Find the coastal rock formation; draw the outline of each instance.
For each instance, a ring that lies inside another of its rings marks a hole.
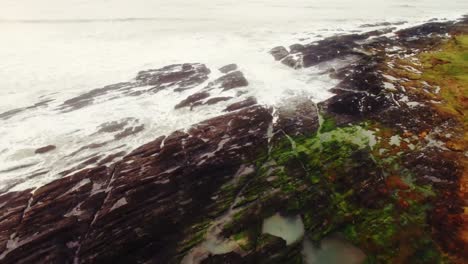
[[[275,134],[279,134],[283,133],[289,136],[297,137],[298,136],[311,136],[318,130],[319,124],[318,110],[313,102],[305,98],[299,97],[297,98],[292,98],[288,103],[288,105],[280,106],[277,111],[277,121],[273,127],[273,131]],[[281,139],[284,135],[280,136]]]
[[[99,167],[82,171],[68,177],[58,180],[36,190],[30,200],[24,193],[9,193],[0,197],[2,201],[2,211],[15,210],[1,218],[0,223],[2,238],[3,252],[0,257],[2,263],[71,263],[75,260],[81,263],[90,263],[116,261],[154,261],[158,263],[167,263],[183,252],[174,251],[184,238],[185,229],[205,217],[223,213],[222,195],[214,199],[221,185],[233,180],[251,158],[267,150],[267,130],[272,118],[270,111],[261,107],[251,107],[235,113],[208,120],[193,127],[188,132],[176,132],[139,148],[119,162],[108,167]]]
[[[248,82],[241,71],[234,71],[222,76],[214,81],[208,85],[206,89],[222,88],[223,92],[228,90],[247,86]]]
[[[109,85],[102,88],[95,89],[67,100],[58,108],[64,112],[76,110],[91,105],[96,99],[105,97],[111,95],[107,100],[127,95],[134,96],[138,96],[147,93],[153,93],[169,88],[179,92],[185,90],[193,88],[200,85],[208,79],[211,71],[203,64],[195,63],[190,64],[176,64],[167,66],[157,69],[148,70],[139,72],[134,81],[129,82],[125,82]]]
[[[179,86],[180,89],[189,89],[194,87],[202,83],[208,79],[207,75],[211,72],[205,65],[201,64],[177,64],[168,66],[158,69],[154,70],[150,70],[139,72],[136,78],[140,85],[148,85],[155,86],[151,89],[159,90],[163,89],[167,87]]]
[[[288,50],[284,47],[283,46],[279,46],[274,48],[270,51],[270,53],[274,58],[274,59],[278,61],[283,59],[284,58],[289,55],[289,54]]]
[[[225,74],[230,72],[233,71],[237,70],[238,68],[237,64],[229,64],[227,65],[226,65],[220,68],[219,69],[220,72]]]
[[[247,107],[257,104],[257,100],[253,97],[249,97],[245,99],[245,100],[228,105],[224,110],[225,112],[229,112],[234,111]]]
[[[211,82],[199,92],[190,95],[175,106],[175,109],[186,107],[190,107],[191,109],[194,107],[204,105],[212,105],[220,102],[229,100],[233,97],[229,96],[223,96],[211,97],[210,91],[218,89],[220,93],[233,89],[248,86],[248,82],[241,71],[234,71],[237,69],[237,65],[231,64],[221,68],[226,74],[218,78]]]
[[[200,103],[200,101],[209,97],[210,97],[210,93],[206,92],[199,92],[197,93],[196,93],[187,97],[187,98],[183,100],[175,106],[175,110],[176,109],[189,106],[193,106],[198,103]]]
[[[42,147],[35,150],[35,153],[38,154],[43,154],[51,151],[57,148],[55,147],[57,146],[51,145],[47,145],[49,146]]]

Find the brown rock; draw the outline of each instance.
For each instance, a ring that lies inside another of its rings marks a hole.
[[[219,71],[225,74],[229,72],[237,70],[238,68],[237,64],[229,64],[227,65],[226,65],[220,68]]]
[[[248,98],[244,100],[227,106],[223,111],[228,112],[234,111],[247,107],[257,104],[257,100],[253,97],[248,97]]]
[[[56,149],[56,146],[52,145],[47,145],[49,146],[42,147],[35,150],[35,153],[38,154],[43,154],[51,151]]]
[[[143,124],[138,126],[133,127],[129,127],[119,133],[115,134],[114,137],[116,140],[120,140],[121,139],[138,133],[142,131],[143,131],[145,126]]]
[[[290,53],[298,53],[303,51],[305,47],[303,46],[305,45],[299,44],[294,44],[289,47],[290,49]]]
[[[294,69],[298,69],[302,67],[302,58],[295,55],[290,55],[281,60],[281,63]]]
[[[205,104],[210,105],[216,104],[216,103],[229,100],[233,98],[234,97],[213,97],[215,98],[211,98],[206,101]]]
[[[286,48],[282,46],[278,46],[270,50],[270,54],[274,57],[274,59],[278,61],[283,59],[284,58],[289,55],[289,53]]]
[[[236,88],[244,87],[248,85],[248,81],[247,80],[244,76],[242,72],[238,71],[234,71],[222,76],[214,81],[208,85],[205,89],[222,88],[223,90],[224,91]]]
[[[199,102],[204,99],[209,97],[210,95],[210,93],[206,92],[200,92],[196,93],[187,97],[187,98],[183,100],[174,107],[176,109],[178,109],[184,107],[188,107],[193,105],[198,102]]]
[[[317,130],[319,126],[318,112],[315,104],[310,100],[306,98],[299,97],[297,98],[293,98],[289,100],[287,105],[280,106],[277,111],[278,119],[274,126],[274,133],[281,137],[284,136],[280,133],[285,133],[290,136],[310,136],[314,134]]]
[[[0,256],[1,263],[77,263],[144,262],[163,263],[176,262],[182,252],[174,251],[184,236],[185,228],[202,221],[208,215],[216,214],[213,208],[221,205],[211,198],[214,194],[225,195],[219,192],[220,186],[232,180],[243,164],[267,149],[266,134],[272,119],[270,111],[259,106],[249,108],[201,122],[185,132],[177,131],[166,137],[161,137],[143,146],[110,167],[98,167],[81,171],[71,176],[54,181],[36,190],[32,197],[13,193],[0,196],[0,206],[9,213],[7,218],[0,218],[0,246],[11,245]]]

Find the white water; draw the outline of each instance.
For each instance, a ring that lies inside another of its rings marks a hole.
[[[358,264],[363,263],[366,257],[364,253],[361,250],[345,240],[339,235],[333,235],[322,240],[319,248],[315,247],[307,238],[303,242],[303,255],[305,259],[305,264]]]
[[[271,235],[282,238],[287,243],[285,244],[290,245],[302,239],[304,235],[305,230],[304,229],[304,225],[302,219],[299,215],[292,217],[288,217],[282,216],[278,213],[264,220],[262,227],[262,233]]]
[[[29,106],[38,102],[40,97],[55,99],[49,106],[20,114],[8,120],[0,120],[0,189],[35,172],[43,170],[50,172],[13,187],[13,191],[42,185],[58,177],[57,173],[71,167],[96,153],[108,153],[123,150],[127,151],[158,136],[218,114],[227,103],[222,103],[213,107],[198,108],[192,112],[185,110],[174,111],[172,107],[191,92],[179,94],[164,92],[155,95],[124,98],[94,105],[77,111],[64,114],[54,110],[63,100],[104,85],[131,80],[138,71],[174,63],[199,62],[207,64],[212,70],[229,63],[237,63],[249,81],[248,94],[256,96],[261,103],[274,105],[296,94],[306,94],[316,101],[324,100],[331,95],[326,91],[335,84],[325,77],[317,75],[318,69],[295,71],[275,62],[267,52],[276,45],[289,45],[301,41],[307,42],[335,34],[366,29],[358,28],[360,24],[389,21],[410,21],[407,25],[424,22],[431,18],[454,18],[468,12],[468,2],[460,0],[445,1],[442,5],[441,0],[397,1],[371,0],[340,1],[296,0],[211,0],[153,0],[98,0],[0,0],[0,60],[0,113],[16,108]],[[62,158],[87,144],[110,140],[109,135],[94,135],[98,126],[106,122],[134,116],[146,125],[145,130],[133,137],[114,142],[104,147],[81,152],[70,158]],[[50,144],[58,146],[55,151],[42,155],[33,155],[34,149]],[[31,163],[35,166],[9,172],[1,172],[14,167]]]

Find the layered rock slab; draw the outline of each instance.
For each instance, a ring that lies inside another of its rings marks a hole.
[[[26,199],[25,193],[11,193],[0,196],[0,200],[8,201],[5,208],[15,206],[16,210],[3,217],[0,223],[4,251],[0,256],[1,263],[29,263],[33,262],[62,263],[105,263],[118,261],[165,263],[176,260],[181,253],[175,250],[183,237],[184,228],[202,220],[205,213],[211,213],[217,201],[211,197],[225,183],[232,179],[243,163],[267,149],[267,131],[272,119],[270,111],[258,105],[200,123],[185,132],[178,131],[166,137],[161,137],[136,150],[121,161],[109,167],[99,167],[82,171],[71,176],[55,181],[36,190],[30,199]]]

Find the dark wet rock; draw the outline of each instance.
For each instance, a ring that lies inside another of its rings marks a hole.
[[[233,98],[234,97],[214,97],[209,99],[203,104],[211,105],[215,104],[219,103],[217,102],[227,101]]]
[[[391,26],[402,25],[408,23],[407,21],[401,21],[397,22],[385,22],[369,24],[364,24],[360,26],[361,28],[372,27],[376,27]]]
[[[373,27],[388,26],[392,25],[392,23],[388,22],[382,22],[380,23],[368,24],[364,24],[360,26],[361,28],[368,27]]]
[[[324,102],[320,104],[326,112],[336,115],[342,115],[343,118],[349,118],[352,120],[357,118],[361,118],[365,116],[376,113],[392,104],[391,100],[384,95],[380,95],[376,96],[363,93],[347,92],[335,96]]]
[[[465,16],[456,23],[452,25],[451,24],[450,30],[452,33],[453,34],[468,34],[468,16],[465,15]]]
[[[186,228],[200,221],[218,205],[210,197],[219,190],[220,186],[233,179],[246,160],[266,151],[267,147],[266,133],[272,118],[269,110],[261,107],[251,107],[240,111],[211,119],[194,126],[186,132],[175,132],[166,138],[162,137],[140,148],[110,167],[98,167],[86,170],[50,183],[36,190],[26,211],[23,216],[2,229],[3,243],[9,240],[10,247],[0,256],[2,263],[71,263],[75,259],[78,263],[141,262],[169,263],[180,258],[180,252],[174,251],[185,235]],[[9,196],[0,196],[0,200],[5,199],[12,203],[18,203],[24,207],[15,206],[13,208],[26,208],[29,199],[18,200],[19,195],[14,193]]]
[[[52,102],[56,100],[54,99],[46,99],[44,100],[43,100],[31,106],[25,108],[29,110],[31,109],[34,109],[45,106],[48,106],[50,102]]]
[[[55,100],[51,99],[45,99],[47,100],[43,100],[33,105],[26,107],[13,109],[2,113],[0,113],[0,119],[7,120],[17,115],[26,111],[36,109],[40,107],[46,106],[51,102]]]
[[[120,140],[124,138],[129,136],[134,135],[144,130],[145,126],[146,125],[142,125],[144,124],[138,126],[132,127],[128,127],[124,130],[114,135],[114,137],[116,140]]]
[[[411,108],[406,106],[392,107],[386,109],[379,114],[379,120],[384,124],[391,125],[401,131],[409,131],[417,134],[426,131],[430,131],[434,127],[439,126],[446,121],[446,118],[442,117],[435,112],[431,107],[422,105],[415,107]]]
[[[355,54],[361,54],[354,49],[360,45],[355,42],[364,40],[369,37],[365,35],[355,34],[350,34],[352,35],[347,35],[331,37],[305,46],[302,51],[303,57],[303,66],[308,67],[316,65],[322,62]]]
[[[270,50],[270,54],[274,57],[274,59],[278,61],[283,59],[284,58],[289,55],[289,54],[288,50],[284,47],[283,46],[279,46]]]
[[[289,47],[290,49],[290,53],[292,54],[302,52],[304,49],[305,48],[304,45],[300,44],[294,44]]]
[[[225,74],[230,72],[233,71],[237,70],[238,68],[237,64],[229,64],[227,65],[226,65],[220,68],[219,69],[220,72]]]
[[[281,63],[294,69],[298,69],[302,67],[302,57],[295,55],[290,55],[281,60]]]
[[[101,124],[98,128],[97,134],[98,133],[111,133],[123,130],[130,122],[134,123],[138,122],[138,119],[132,118],[126,118],[116,121],[112,121]]]
[[[59,108],[64,112],[76,110],[93,104],[94,100],[99,97],[108,96],[107,100],[115,99],[124,96],[138,96],[147,93],[153,93],[161,90],[170,88],[176,91],[181,91],[190,89],[201,84],[207,80],[210,73],[210,71],[205,65],[197,63],[176,64],[167,66],[157,69],[153,69],[139,72],[134,81],[118,83],[95,89],[65,101]],[[147,89],[141,89],[135,90],[135,88],[140,88],[146,86],[152,86]]]
[[[56,149],[56,146],[52,145],[47,145],[49,146],[42,147],[35,150],[35,153],[38,154],[43,154],[51,151]]]
[[[371,57],[365,57],[352,64],[337,71],[332,75],[336,78],[341,79],[341,81],[337,86],[333,88],[333,91],[340,89],[347,91],[360,91],[368,93],[375,95],[381,93],[384,88],[383,80],[385,79],[381,75],[378,70],[378,66],[383,62],[383,58],[376,56]]]
[[[19,225],[16,225],[15,235],[9,238],[17,242],[1,254],[2,263],[71,263],[80,239],[85,236],[85,231],[91,223],[96,212],[104,200],[106,187],[110,178],[110,171],[104,166],[80,172],[72,176],[58,180],[36,190],[31,199],[22,199],[23,203],[18,204],[28,208],[23,212]]]
[[[247,263],[252,263],[254,262],[250,261],[236,253],[232,252],[229,253],[217,255],[211,255],[207,258],[200,263],[202,264],[228,264]]]
[[[162,144],[166,138],[165,136],[160,136],[153,141],[146,144],[132,151],[126,158],[137,156],[141,158],[144,158],[152,155],[156,155],[161,151],[162,145]]]
[[[27,164],[24,164],[12,167],[2,170],[0,170],[0,173],[5,173],[14,171],[19,170],[30,167],[37,165],[37,163],[31,163]]]
[[[206,92],[199,92],[189,96],[176,105],[174,108],[177,109],[185,107],[190,107],[194,105],[195,103],[199,102],[204,99],[208,98],[210,95],[210,93]]]
[[[166,138],[159,154],[152,157],[124,160],[119,164],[113,177],[112,190],[97,216],[94,224],[88,232],[88,236],[81,246],[80,259],[86,263],[113,259],[128,260],[155,260],[166,263],[171,259],[170,252],[180,240],[180,232],[192,222],[197,220],[212,203],[211,194],[221,183],[231,179],[240,166],[240,154],[250,148],[243,143],[253,139],[248,132],[254,123],[260,126],[258,132],[265,134],[269,118],[269,112],[258,109],[247,109],[237,117],[233,115],[220,117],[203,122],[189,130],[188,133],[178,132]],[[111,248],[133,248],[122,255]],[[243,120],[237,118],[246,115],[251,118]],[[236,150],[232,146],[246,146]],[[95,239],[104,235],[109,239]],[[228,141],[222,139],[226,134]],[[206,144],[201,138],[211,143]],[[198,212],[195,216],[190,212]],[[259,136],[254,132],[253,137]],[[114,232],[118,227],[119,233]],[[223,144],[219,151],[219,144]],[[154,208],[152,211],[145,208]],[[217,154],[206,156],[210,153]],[[264,139],[259,139],[265,143]]]
[[[248,85],[248,82],[241,71],[234,71],[220,77],[208,85],[205,89],[222,88],[224,92],[225,91],[230,90],[236,88],[244,87]]]
[[[11,238],[13,234],[17,232],[19,226],[23,218],[24,211],[28,205],[28,202],[31,196],[31,190],[26,190],[19,192],[13,192],[2,195],[0,195],[0,210],[2,213],[0,219],[0,252],[4,252],[7,248],[7,243]]]
[[[286,246],[286,243],[283,239],[266,234],[259,234],[259,238],[255,250],[247,254],[242,256],[239,254],[232,252],[224,254],[215,255],[211,255],[200,263],[205,264],[222,264],[226,263],[237,264],[249,264],[288,263],[291,259],[291,251],[296,251],[296,253],[300,252],[301,248],[300,244],[297,244],[291,247]]]
[[[390,27],[380,30],[376,30],[367,32],[362,35],[364,35],[370,37],[374,37],[384,35],[382,34],[387,34],[392,32],[397,29],[394,27]]]
[[[85,93],[67,100],[58,108],[65,112],[76,110],[91,105],[96,97],[99,97],[107,94],[113,92],[126,88],[132,88],[136,85],[129,82],[122,82],[124,83],[119,83],[111,85],[106,86],[102,88],[97,88]]]
[[[25,111],[27,109],[23,108],[17,108],[19,109],[14,109],[1,113],[0,114],[0,119],[7,120],[16,115],[20,113]]]
[[[447,34],[450,29],[457,27],[460,23],[453,24],[452,22],[434,22],[432,23],[428,23],[395,32],[398,37],[397,39],[399,44],[400,45],[408,48],[408,54],[416,52],[419,50],[430,50],[440,44],[443,40],[447,38],[446,32]]]
[[[99,143],[92,143],[88,145],[81,147],[77,150],[68,155],[68,157],[70,157],[74,156],[79,153],[85,150],[95,149],[100,148],[108,144],[110,142],[101,142]]]
[[[401,38],[410,38],[427,37],[432,34],[444,34],[448,32],[448,29],[452,22],[442,22],[440,23],[434,22],[432,23],[428,23],[413,27],[407,29],[403,29],[396,32],[397,36]]]
[[[333,116],[336,120],[337,124],[346,124],[353,121],[364,118],[373,118],[382,119],[379,114],[395,105],[395,102],[391,95],[385,92],[384,83],[384,79],[380,70],[380,66],[384,63],[384,59],[380,55],[366,56],[361,55],[360,59],[343,68],[333,71],[330,75],[334,78],[342,80],[331,91],[337,95],[319,104],[321,109],[327,114]]]
[[[144,130],[144,124],[138,125],[139,120],[135,118],[125,118],[120,120],[116,121],[107,122],[100,125],[96,133],[114,133],[114,139],[119,140],[128,136],[136,134]],[[81,147],[81,148],[69,155],[72,156],[84,150],[88,149],[92,149],[99,148],[109,143],[110,142],[104,142],[100,143],[95,143]]]
[[[11,191],[11,189],[25,182],[40,176],[42,176],[50,172],[46,170],[39,169],[25,175],[22,175],[22,177],[16,177],[12,179],[6,180],[4,180],[2,185],[0,188],[0,194],[5,193]]]
[[[171,86],[178,86],[179,89],[189,89],[199,85],[208,79],[208,75],[210,71],[205,65],[197,63],[192,64],[180,64],[170,65],[159,69],[143,71],[139,72],[136,79],[141,85],[150,85],[155,87],[153,89],[159,90],[164,89]]]
[[[231,104],[226,107],[223,111],[228,112],[234,111],[247,107],[257,104],[257,101],[255,97],[248,97],[248,98],[242,101]]]
[[[88,158],[84,161],[78,165],[78,167],[73,170],[78,170],[86,167],[90,165],[97,164],[98,162],[98,161],[103,157],[99,155],[95,155],[93,156]]]
[[[103,166],[108,164],[112,162],[118,158],[122,157],[126,154],[128,154],[124,151],[121,151],[116,153],[108,155],[100,160],[99,161],[97,164],[99,166]]]
[[[317,130],[319,126],[318,113],[316,106],[313,102],[306,98],[293,98],[287,103],[289,104],[279,107],[276,114],[278,118],[273,128],[275,134],[279,134],[284,133],[292,137],[297,136],[310,136],[314,134]]]

